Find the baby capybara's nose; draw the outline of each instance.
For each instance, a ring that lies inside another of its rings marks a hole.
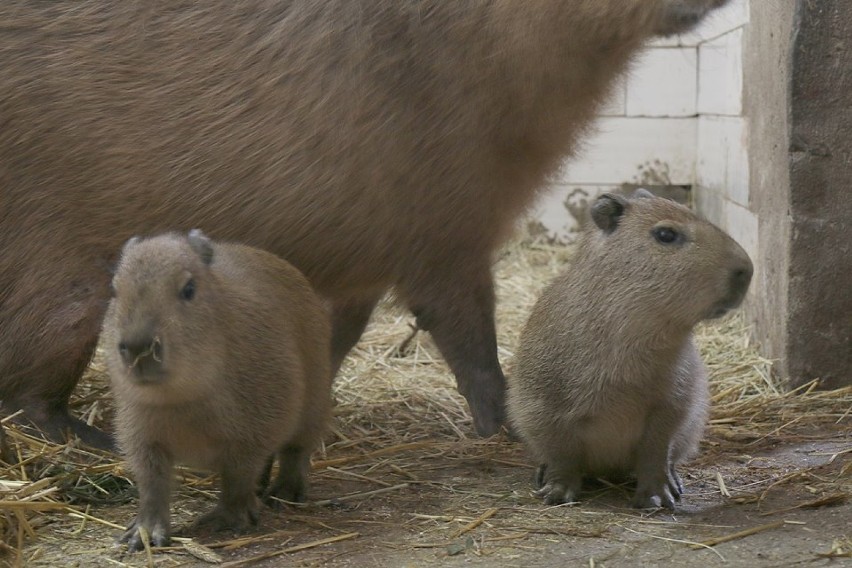
[[[162,361],[162,347],[160,342],[157,338],[150,336],[145,337],[130,339],[119,342],[118,347],[119,353],[127,367],[134,367],[140,360],[148,358],[158,362]]]
[[[744,296],[747,291],[753,275],[753,266],[751,262],[748,263],[734,269],[731,276],[731,287],[733,292],[739,296]]]

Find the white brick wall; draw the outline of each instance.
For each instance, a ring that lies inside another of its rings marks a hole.
[[[743,28],[748,22],[748,0],[734,0],[727,7],[710,16],[700,28],[689,34],[655,41],[616,88],[612,98],[602,111],[597,126],[597,135],[586,141],[585,150],[577,159],[567,163],[555,180],[551,192],[538,203],[534,214],[552,236],[569,240],[577,228],[576,214],[582,211],[582,202],[590,200],[602,192],[616,189],[623,183],[638,183],[692,185],[697,207],[704,215],[730,232],[748,249],[757,246],[757,219],[749,210],[747,138],[747,121],[742,115],[742,48]]]
[[[695,179],[697,190],[706,189],[726,193],[729,199],[745,207],[749,206],[749,169],[747,151],[747,126],[745,118],[738,116],[703,115],[698,118],[698,137]]]
[[[744,248],[754,260],[758,255],[758,218],[750,209],[748,142],[749,131],[747,118],[743,114],[743,30],[748,21],[748,0],[737,0],[720,17],[711,22],[704,39],[698,43],[698,134],[695,185],[693,190],[699,212],[731,234]]]
[[[566,163],[560,178],[569,184],[606,184],[617,185],[624,182],[640,181],[644,169],[653,168],[655,160],[665,164],[656,166],[669,183],[689,184],[693,181],[697,136],[697,122],[691,118],[601,117],[597,125],[597,134],[593,142],[588,145],[579,160]]]
[[[698,47],[698,112],[703,115],[708,114],[717,114],[738,116],[742,114],[742,85],[743,81],[742,46],[743,28],[737,28],[729,33],[702,44]]]
[[[689,117],[696,115],[697,85],[695,78],[697,52],[694,47],[677,47],[667,48],[661,47],[647,50],[636,63],[633,71],[628,76],[626,88],[626,117]]]

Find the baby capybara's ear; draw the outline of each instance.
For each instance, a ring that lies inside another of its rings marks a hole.
[[[125,242],[122,248],[121,255],[123,256],[133,247],[143,240],[138,236],[132,236]]]
[[[213,245],[209,238],[199,229],[192,229],[188,235],[188,241],[191,247],[199,256],[204,264],[209,265],[213,259]]]
[[[611,233],[616,229],[621,218],[628,207],[628,201],[621,195],[610,193],[605,193],[598,197],[591,207],[590,215],[592,219],[597,226],[606,233]]]

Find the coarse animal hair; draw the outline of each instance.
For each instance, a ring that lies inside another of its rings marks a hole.
[[[503,422],[504,381],[496,353],[491,254],[564,159],[573,153],[612,84],[651,36],[684,32],[727,0],[308,0],[130,3],[117,0],[34,1],[6,0],[0,6],[0,184],[3,200],[0,216],[0,390],[4,413],[19,409],[56,439],[69,427],[89,443],[108,445],[110,440],[68,415],[68,398],[91,357],[108,295],[109,271],[122,242],[132,235],[202,227],[214,238],[248,243],[286,258],[334,303],[333,369],[358,339],[378,299],[391,286],[433,337],[456,376],[480,434],[493,434]]]
[[[134,238],[126,243],[113,281],[114,295],[104,321],[103,342],[116,405],[116,435],[140,488],[140,513],[123,537],[132,550],[145,546],[139,528],[143,526],[154,543],[163,547],[170,537],[168,507],[172,464],[180,463],[219,471],[222,478],[222,496],[216,508],[196,523],[204,526],[241,529],[257,521],[256,491],[277,453],[280,463],[279,474],[266,495],[291,501],[304,499],[310,455],[320,442],[329,420],[331,403],[330,326],[329,313],[301,272],[271,253],[236,244],[214,243],[198,230],[185,235],[168,234],[142,240]]]
[[[709,401],[707,372],[692,338],[692,330],[699,321],[720,316],[741,303],[754,270],[746,253],[733,239],[683,206],[640,190],[630,199],[611,194],[602,195],[591,205],[591,217],[570,267],[546,288],[534,307],[521,336],[514,373],[509,383],[508,410],[512,424],[541,465],[539,494],[552,504],[576,499],[583,475],[598,476],[636,474],[638,486],[633,504],[640,507],[673,506],[684,490],[675,466],[695,453],[707,420]]]

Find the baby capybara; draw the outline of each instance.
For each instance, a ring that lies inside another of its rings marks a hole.
[[[333,301],[332,369],[336,368],[363,330],[378,299],[391,287],[430,333],[455,374],[479,434],[493,434],[504,421],[504,378],[497,358],[491,266],[492,253],[576,145],[615,80],[650,37],[686,31],[727,0],[281,0],[130,2],[117,0],[0,1],[0,390],[3,413],[22,409],[54,439],[70,428],[87,442],[106,446],[108,438],[67,415],[68,398],[95,349],[115,254],[129,236],[203,227],[214,238],[241,242],[281,255],[304,273],[316,289]]]
[[[534,307],[520,340],[515,373],[509,385],[508,408],[511,423],[540,464],[538,494],[549,504],[575,501],[584,475],[597,476],[635,474],[638,483],[633,506],[673,508],[684,487],[674,467],[696,451],[707,421],[709,399],[706,370],[692,338],[693,327],[702,320],[718,317],[741,303],[752,276],[752,262],[740,246],[724,232],[677,204],[639,189],[631,199],[604,193],[591,207],[592,222],[585,230],[570,268],[547,287]]]
[[[217,471],[221,476],[221,496],[214,510],[200,518],[195,524],[213,529],[242,529],[257,522],[257,489],[268,457],[277,453],[280,462],[278,475],[268,494],[290,501],[304,500],[310,455],[320,441],[330,416],[331,388],[329,315],[304,276],[288,263],[267,252],[236,244],[214,243],[196,229],[187,235],[167,234],[144,240],[133,238],[125,244],[113,282],[114,295],[104,320],[103,341],[116,404],[117,439],[140,489],[139,513],[122,538],[133,551],[144,547],[139,529],[144,526],[154,545],[163,546],[169,541],[169,504],[173,465],[178,463]]]

